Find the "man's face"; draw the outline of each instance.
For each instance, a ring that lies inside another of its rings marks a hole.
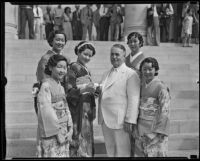
[[[116,68],[122,65],[123,62],[124,64],[125,58],[125,52],[120,48],[116,47],[112,47],[111,50],[110,56],[111,64],[114,65],[112,66]]]
[[[78,10],[80,7],[80,5],[75,5],[75,8]]]

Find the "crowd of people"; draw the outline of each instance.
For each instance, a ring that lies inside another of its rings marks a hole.
[[[157,77],[159,69],[158,61],[152,57],[146,57],[141,48],[143,45],[143,38],[140,33],[134,32],[130,33],[127,38],[127,44],[131,51],[126,57],[126,49],[124,45],[116,43],[110,49],[110,61],[112,67],[103,73],[102,78],[99,82],[93,82],[90,71],[87,66],[91,59],[94,59],[97,52],[94,45],[90,42],[84,40],[77,43],[74,49],[75,55],[77,55],[77,61],[71,62],[68,57],[63,56],[63,49],[67,42],[67,37],[63,30],[57,30],[51,31],[47,40],[51,48],[43,55],[38,63],[36,74],[37,80],[33,87],[35,109],[38,121],[37,136],[37,157],[43,158],[48,157],[94,157],[95,153],[94,148],[94,142],[93,121],[97,118],[102,130],[105,143],[106,151],[108,157],[167,157],[167,150],[169,131],[169,117],[170,93],[166,84]],[[95,99],[98,99],[98,114],[96,117],[96,104]]]
[[[150,5],[147,10],[147,45],[152,45],[159,46],[160,41],[161,42],[169,42],[170,40],[169,36],[170,34],[170,25],[172,21],[174,13],[174,10],[171,3],[167,4],[164,3],[159,6],[154,4]],[[190,45],[192,34],[193,36],[197,45],[199,42],[199,1],[194,4],[190,4],[190,0],[188,2],[183,4],[182,13],[179,26],[181,29],[181,34],[179,35],[182,43],[183,43],[183,47],[193,47]]]
[[[121,4],[95,4],[96,11],[93,4],[88,4],[84,7],[80,9],[80,5],[76,4],[72,14],[71,7],[62,8],[62,5],[58,5],[57,7],[53,8],[50,6],[46,6],[46,12],[43,13],[43,10],[37,5],[28,6],[26,5],[20,5],[20,22],[21,22],[19,34],[20,39],[25,39],[25,30],[26,20],[28,21],[29,33],[29,39],[48,39],[49,33],[54,30],[63,30],[67,36],[67,40],[83,40],[112,41],[119,41],[123,40],[124,36],[124,30],[123,26],[125,13],[124,8]],[[171,24],[174,19],[174,12],[173,5],[169,3],[165,3],[161,4],[151,4],[147,9],[147,14],[146,18],[147,26],[147,45],[159,46],[160,42],[169,42],[173,41],[170,37],[173,28]],[[199,42],[199,3],[191,4],[189,0],[188,2],[183,4],[182,11],[179,22],[179,26],[182,30],[179,36],[184,47],[190,47],[191,37],[195,38],[195,43],[198,44]]]
[[[48,39],[49,33],[53,30],[63,30],[67,37],[67,40],[85,40],[88,36],[88,40],[109,41],[107,40],[116,41],[121,40],[123,32],[122,26],[124,15],[123,10],[121,5],[115,4],[111,5],[107,4],[96,4],[96,10],[92,9],[93,5],[89,4],[82,8],[79,7],[81,6],[77,4],[73,6],[75,6],[75,10],[72,14],[71,7],[68,6],[63,9],[61,4],[54,8],[50,6],[46,6],[46,11],[43,15],[42,8],[37,5],[30,6],[24,5],[20,5],[21,30],[19,34],[20,39],[25,39],[25,28],[26,20],[28,21],[29,33],[29,39]]]

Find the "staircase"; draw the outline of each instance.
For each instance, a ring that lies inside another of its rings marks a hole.
[[[169,156],[174,157],[191,157],[191,155],[197,155],[199,158],[199,86],[196,82],[199,78],[199,45],[193,45],[193,48],[184,48],[179,45],[181,44],[167,43],[163,43],[158,47],[154,47],[144,46],[142,49],[146,56],[151,56],[156,57],[160,65],[159,77],[166,83],[170,89],[172,98],[171,105],[171,111],[170,118],[171,122],[169,142]],[[26,158],[35,157],[35,149],[37,120],[33,105],[33,98],[31,94],[32,85],[36,82],[36,75],[35,75],[37,64],[42,55],[50,48],[45,40],[5,40],[5,75],[7,78],[7,84],[5,88],[5,110],[6,114],[5,118],[6,127],[7,154],[5,158]],[[94,82],[98,82],[100,79],[103,72],[111,67],[109,54],[110,48],[115,42],[98,42],[93,42],[96,47],[96,54],[88,65],[93,76]],[[97,119],[95,119],[94,124],[95,148],[95,157],[105,157],[106,153],[104,141],[101,128],[97,123]],[[76,61],[76,56],[74,53],[74,48],[78,41],[68,41],[64,51],[64,56],[68,56],[72,61]],[[127,47],[127,55],[130,51],[127,45],[123,42],[119,42]]]

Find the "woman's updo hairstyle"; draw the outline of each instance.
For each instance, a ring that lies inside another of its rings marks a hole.
[[[51,56],[48,61],[45,67],[44,73],[48,75],[51,75],[52,72],[49,70],[49,67],[54,67],[58,65],[56,64],[60,61],[65,61],[68,67],[69,64],[69,60],[65,57],[63,55],[57,54],[52,56]]]
[[[92,52],[92,56],[94,56],[96,52],[94,47],[92,43],[85,41],[81,41],[75,48],[74,50],[76,55],[78,55],[78,53],[80,53],[86,49],[88,49],[92,50],[93,54]]]

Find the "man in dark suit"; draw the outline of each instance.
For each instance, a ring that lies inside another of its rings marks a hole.
[[[110,10],[111,6],[109,5],[105,5],[105,4],[101,6],[99,12],[101,17],[100,18],[100,40],[103,41],[108,41],[108,35],[109,31],[110,19],[111,14]]]
[[[20,24],[21,24],[20,28],[19,39],[25,39],[25,35],[26,21],[28,21],[29,33],[29,39],[34,39],[34,18],[33,9],[33,5],[20,5]]]
[[[97,6],[96,4],[97,8],[94,12],[93,15],[93,19],[94,25],[96,29],[96,33],[97,35],[96,40],[98,40],[99,42],[100,38],[100,15],[99,10],[101,6],[101,4],[97,4]]]
[[[73,40],[82,40],[82,33],[83,35],[82,31],[81,16],[81,14],[80,5],[75,5],[76,11],[73,12],[72,19],[72,26],[73,36]]]

